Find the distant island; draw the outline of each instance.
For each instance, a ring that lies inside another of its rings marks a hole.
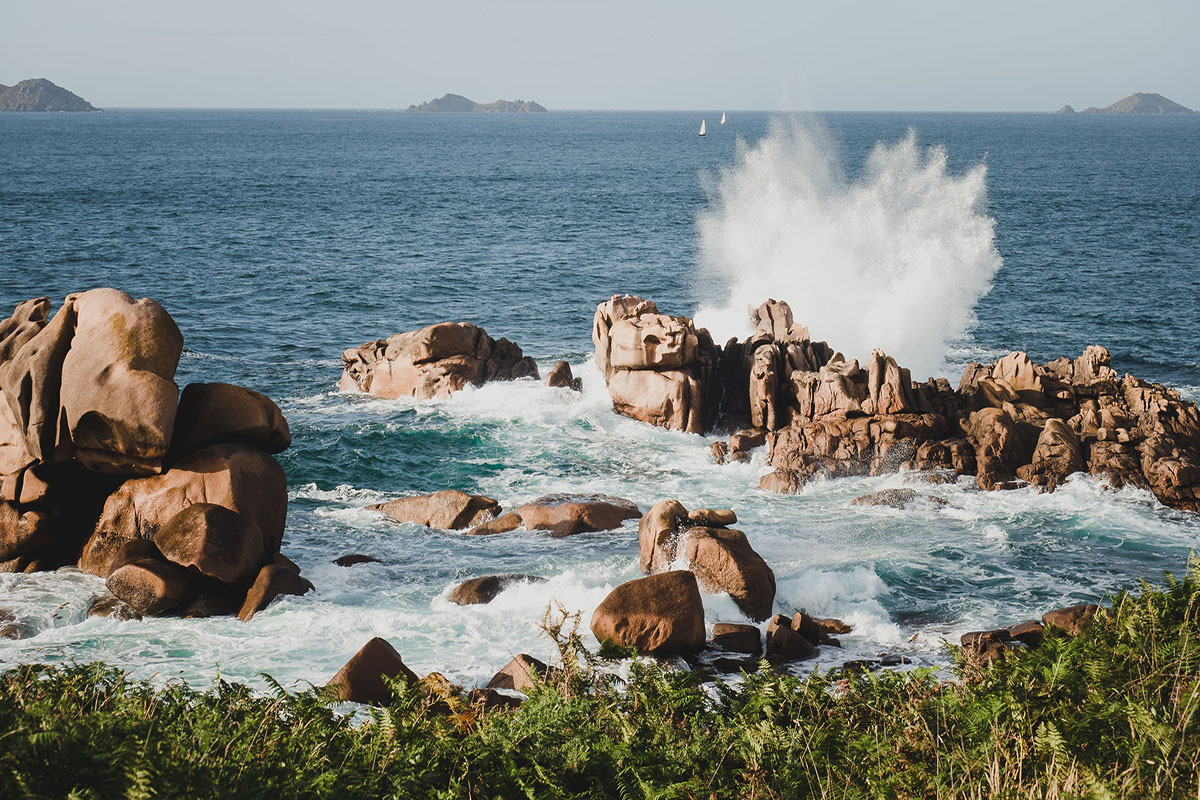
[[[13,87],[0,85],[0,112],[90,112],[99,110],[82,98],[44,78],[22,80]]]
[[[442,97],[417,105],[408,106],[407,112],[481,112],[504,113],[547,112],[546,108],[533,101],[524,101],[519,99],[514,101],[498,100],[492,103],[477,103],[460,95],[449,93]]]
[[[1172,101],[1157,93],[1142,93],[1138,92],[1130,95],[1104,108],[1090,107],[1078,113],[1093,114],[1103,113],[1126,114],[1188,114],[1195,113],[1190,109]],[[1071,105],[1065,105],[1054,113],[1065,114],[1077,113]]]

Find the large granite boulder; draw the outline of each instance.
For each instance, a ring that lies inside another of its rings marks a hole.
[[[591,630],[598,640],[623,647],[632,647],[644,653],[668,653],[693,651],[703,646],[705,639],[705,629],[703,607],[695,576],[691,572],[675,571],[662,573],[624,583],[616,587],[592,613]]]
[[[672,429],[701,434],[715,420],[720,399],[719,373],[720,352],[705,329],[696,329],[690,319],[662,314],[654,303],[629,295],[615,296],[598,306],[593,322],[593,340],[596,350],[596,363],[604,377],[617,412],[637,420]]]
[[[368,506],[368,509],[380,511],[398,522],[409,522],[435,529],[450,530],[460,530],[474,527],[492,519],[501,509],[500,502],[482,495],[470,495],[457,490],[444,490],[430,494],[396,499],[385,503]]]
[[[254,523],[242,515],[223,506],[210,503],[195,503],[184,508],[155,533],[153,540],[159,551],[170,561],[181,566],[194,568],[202,574],[231,585],[245,582],[254,577],[263,564],[265,549],[263,533]]]
[[[539,376],[536,364],[523,354],[519,346],[505,339],[495,340],[480,327],[469,323],[442,322],[414,331],[400,333],[346,350],[343,354],[344,369],[339,386],[340,391],[359,391],[383,398],[415,397],[422,398],[445,398],[469,385],[479,386],[489,381]]]
[[[0,391],[7,409],[0,416],[0,470],[10,473],[34,461],[55,462],[74,459],[92,471],[116,475],[147,475],[160,471],[171,440],[178,388],[172,379],[182,350],[182,336],[166,311],[151,299],[137,300],[114,289],[97,289],[68,296],[53,318],[48,318],[49,302],[43,298],[22,303],[0,327]]]
[[[193,452],[215,444],[226,443],[246,444],[272,454],[281,452],[290,446],[291,436],[287,422],[278,406],[267,396],[255,391],[228,383],[193,383],[185,387],[181,395],[175,421],[172,450],[181,453]]]
[[[640,518],[641,512],[635,504],[626,499],[596,494],[588,495],[556,494],[542,497],[518,507],[510,512],[473,528],[468,532],[474,535],[483,535],[507,532],[522,527],[528,530],[545,530],[557,539],[579,533],[612,530],[620,527],[626,520]]]
[[[390,643],[380,637],[376,637],[367,642],[339,671],[327,684],[335,696],[342,700],[359,703],[385,705],[391,702],[392,694],[384,679],[398,679],[406,684],[416,684],[420,679],[403,661],[401,656]]]
[[[469,579],[457,585],[447,597],[448,601],[460,605],[466,605],[487,604],[509,587],[516,584],[544,583],[546,579],[536,576],[524,574],[502,574],[485,576]]]

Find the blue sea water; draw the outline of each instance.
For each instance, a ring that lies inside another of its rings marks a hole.
[[[291,497],[285,547],[319,588],[308,597],[284,599],[246,625],[235,620],[86,620],[87,602],[103,583],[79,573],[0,577],[0,601],[38,629],[30,639],[0,642],[0,666],[22,660],[105,659],[142,673],[206,683],[217,673],[251,681],[264,671],[287,683],[324,682],[370,635],[386,636],[418,671],[438,670],[469,684],[486,678],[518,651],[549,654],[536,626],[552,600],[587,614],[613,585],[637,576],[636,527],[557,540],[527,532],[472,538],[387,522],[362,506],[397,496],[446,488],[484,492],[510,505],[555,491],[601,491],[631,498],[643,507],[672,496],[691,506],[727,507],[779,577],[778,609],[842,616],[858,626],[820,665],[883,651],[906,653],[918,663],[941,663],[941,637],[1033,616],[1056,604],[1100,599],[1108,591],[1182,567],[1200,537],[1200,523],[1136,491],[1113,492],[1084,477],[1051,495],[973,492],[967,485],[921,488],[950,502],[902,511],[848,507],[858,494],[904,483],[903,475],[827,482],[788,498],[758,491],[764,453],[750,465],[709,464],[705,438],[655,429],[615,416],[589,356],[595,304],[620,291],[654,298],[666,312],[689,314],[728,295],[728,278],[702,265],[697,225],[725,171],[739,169],[739,138],[750,148],[772,134],[769,114],[735,114],[696,137],[700,114],[576,112],[524,115],[403,114],[390,112],[111,111],[84,115],[0,114],[0,307],[107,284],[163,303],[186,337],[177,382],[220,379],[253,387],[277,399],[293,427],[293,447],[282,455]],[[1023,349],[1039,360],[1075,354],[1094,342],[1111,348],[1115,368],[1178,387],[1195,400],[1200,386],[1200,118],[989,114],[833,114],[802,122],[820,128],[851,187],[877,142],[897,143],[912,129],[920,146],[943,146],[953,175],[987,165],[986,205],[1003,265],[974,309],[977,323],[948,344],[944,372],[955,381],[963,363]],[[582,396],[527,381],[469,390],[447,401],[386,401],[336,393],[341,351],[362,342],[446,319],[471,321],[520,343],[544,368],[566,357],[586,379]],[[443,598],[459,579],[494,572],[530,572],[551,581],[506,592],[488,606],[458,608]],[[905,298],[911,318],[943,313],[936,283]],[[796,305],[819,265],[810,265],[778,295]],[[740,619],[729,598],[707,596],[708,620]],[[344,552],[368,552],[384,562],[343,569],[328,562]],[[852,317],[859,299],[830,293],[820,304]],[[762,236],[780,235],[764,217]]]

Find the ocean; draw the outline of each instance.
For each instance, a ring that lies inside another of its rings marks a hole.
[[[385,636],[414,668],[475,686],[521,651],[546,659],[554,649],[537,628],[552,603],[587,616],[613,586],[638,576],[636,521],[618,531],[556,539],[530,531],[475,538],[394,523],[363,507],[398,496],[454,488],[492,496],[509,506],[552,492],[601,492],[629,498],[646,510],[659,499],[737,511],[740,528],[777,574],[776,609],[841,617],[856,628],[800,671],[887,652],[927,666],[947,663],[944,643],[969,630],[1019,621],[1183,568],[1200,538],[1200,519],[1159,505],[1151,494],[1077,477],[1054,494],[974,491],[971,482],[920,489],[948,501],[896,509],[850,507],[851,498],[905,483],[902,475],[821,482],[792,497],[759,491],[765,452],[748,464],[713,465],[705,437],[657,429],[615,415],[590,356],[595,305],[615,293],[641,294],[669,313],[697,315],[718,333],[736,333],[746,301],[786,299],[815,337],[860,358],[879,345],[915,371],[958,379],[965,364],[1023,348],[1036,360],[1078,355],[1088,343],[1111,348],[1114,367],[1200,397],[1200,118],[1014,114],[826,114],[787,119],[763,113],[689,113],[409,114],[379,111],[115,111],[98,114],[0,114],[0,307],[104,285],[159,300],[178,322],[186,343],[176,382],[229,381],[263,391],[278,402],[290,422],[294,444],[279,457],[288,475],[290,503],[284,546],[318,591],[278,602],[246,624],[230,618],[128,622],[85,617],[102,580],[76,572],[0,576],[0,603],[37,629],[31,638],[0,641],[0,664],[104,660],[144,676],[208,685],[216,675],[263,685],[262,672],[291,687],[324,683],[369,637]],[[467,390],[446,401],[382,400],[336,392],[344,348],[442,320],[472,321],[519,343],[543,369],[565,357],[586,382],[582,395],[526,380]],[[510,589],[486,606],[455,607],[444,596],[464,578],[503,572],[535,573],[549,582]],[[729,597],[704,596],[708,622],[742,620]],[[383,562],[341,569],[331,559],[358,551]]]

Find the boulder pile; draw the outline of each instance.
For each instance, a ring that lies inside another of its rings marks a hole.
[[[917,382],[892,358],[876,349],[863,365],[810,338],[806,329],[794,323],[788,304],[771,299],[750,314],[756,331],[745,341],[732,340],[719,348],[687,318],[662,315],[653,303],[633,296],[615,296],[597,307],[593,336],[597,362],[606,377],[615,410],[632,418],[699,434],[719,421],[729,428],[750,425],[712,448],[716,461],[745,460],[749,448],[765,440],[772,472],[761,480],[762,489],[795,493],[816,476],[877,475],[904,469],[973,476],[982,490],[1032,485],[1051,492],[1070,475],[1081,472],[1104,477],[1115,487],[1129,485],[1149,489],[1167,506],[1200,513],[1200,413],[1175,390],[1114,371],[1108,349],[1090,345],[1080,357],[1035,364],[1024,352],[1013,352],[992,364],[969,364],[956,390],[945,378]]]
[[[690,512],[676,500],[664,500],[652,507],[639,523],[640,565],[644,574],[653,574],[670,570],[679,557],[685,561],[701,587],[710,592],[726,592],[750,620],[761,621],[770,617],[776,589],[774,573],[762,558],[752,548],[743,532],[729,528],[738,519],[732,510],[695,509]]]
[[[47,298],[22,302],[0,326],[0,571],[38,571],[73,565],[106,579],[109,591],[138,614],[176,613],[186,616],[239,613],[246,619],[280,593],[301,593],[312,587],[280,553],[287,502],[286,479],[272,455],[289,447],[291,439],[286,420],[274,402],[258,392],[229,384],[195,383],[180,393],[173,379],[184,341],[175,323],[159,304],[107,288],[69,295],[53,317]]]
[[[532,359],[525,356],[518,345],[506,339],[494,339],[482,328],[470,323],[442,322],[414,331],[398,333],[386,339],[374,340],[343,352],[344,369],[339,385],[339,391],[359,391],[383,398],[415,397],[420,398],[445,398],[469,385],[480,386],[489,381],[505,381],[526,377],[539,378],[538,369]]]

